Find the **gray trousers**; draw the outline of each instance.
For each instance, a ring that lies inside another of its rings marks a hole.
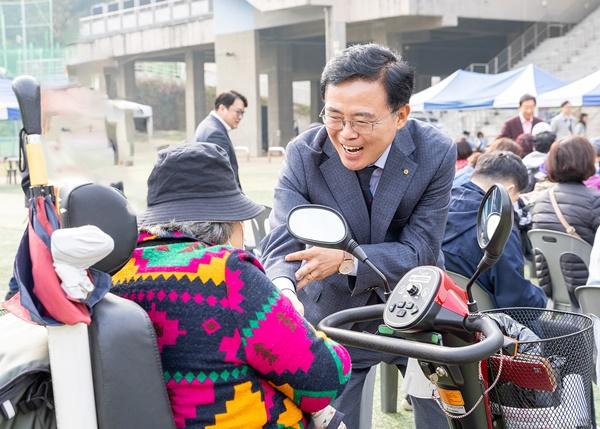
[[[352,357],[352,374],[344,390],[333,405],[336,409],[344,414],[343,420],[348,429],[363,429],[370,428],[369,422],[371,413],[361,419],[361,399],[366,378],[372,366],[382,361],[388,363],[397,365],[403,375],[406,368],[406,358],[361,350],[347,347]],[[448,429],[447,419],[434,400],[411,397],[416,429]]]

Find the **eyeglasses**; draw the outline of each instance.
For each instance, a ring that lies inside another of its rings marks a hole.
[[[380,123],[386,118],[397,113],[397,110],[392,111],[387,115],[375,121],[350,120],[346,120],[342,118],[330,116],[331,115],[325,113],[325,109],[324,107],[319,116],[326,127],[327,128],[334,131],[339,131],[344,129],[347,123],[349,123],[352,130],[361,135],[371,135],[376,125]]]

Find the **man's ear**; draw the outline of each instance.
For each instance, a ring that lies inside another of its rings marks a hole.
[[[408,118],[411,110],[409,105],[407,104],[399,108],[396,114],[396,123],[397,129],[401,129],[405,125]]]

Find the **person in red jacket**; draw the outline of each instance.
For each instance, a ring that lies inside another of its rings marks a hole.
[[[518,115],[506,121],[503,126],[501,132],[497,138],[506,137],[516,141],[519,136],[524,133],[531,134],[533,126],[542,121],[543,120],[535,116],[534,116],[536,105],[536,99],[533,95],[525,94],[519,100],[519,104]]]

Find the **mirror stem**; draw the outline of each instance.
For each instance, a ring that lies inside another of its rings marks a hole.
[[[387,299],[391,293],[390,287],[388,282],[384,274],[367,258],[363,262],[373,270],[382,280],[384,284],[384,295],[386,299],[387,303]]]
[[[472,286],[475,282],[483,270],[480,263],[476,271],[472,277],[470,278],[468,283],[466,287],[466,290],[468,298],[468,302],[467,306],[470,313],[478,313],[478,307],[476,302],[473,297],[472,292]]]
[[[368,266],[382,279],[384,286],[384,294],[387,303],[387,299],[391,293],[391,290],[389,286],[389,283],[386,277],[368,258],[364,251],[354,239],[350,239],[347,244],[345,250],[350,253],[354,256],[360,261],[364,263]]]

